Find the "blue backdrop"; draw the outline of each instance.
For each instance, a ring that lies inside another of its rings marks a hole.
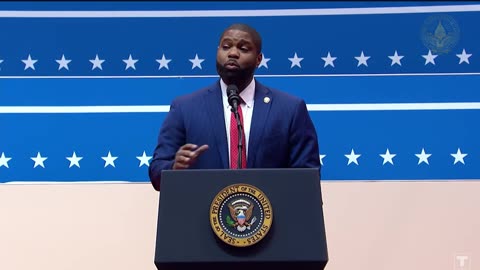
[[[224,3],[218,2],[188,3],[27,3],[0,3],[0,22],[3,26],[0,35],[0,182],[91,181],[117,181],[148,182],[148,166],[162,122],[174,97],[194,91],[217,80],[215,65],[216,48],[222,30],[232,23],[243,22],[253,25],[263,37],[264,61],[257,72],[257,80],[305,99],[318,132],[324,180],[429,180],[480,179],[480,88],[480,38],[480,4],[472,2],[382,3],[288,3]]]

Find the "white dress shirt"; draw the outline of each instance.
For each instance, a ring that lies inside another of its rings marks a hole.
[[[242,103],[241,106],[243,118],[243,125],[245,137],[245,145],[246,149],[247,159],[248,161],[248,154],[249,136],[252,116],[254,104],[255,84],[255,79],[253,79],[251,83],[240,93],[240,97],[242,98],[245,103]],[[230,165],[230,131],[231,111],[231,107],[228,102],[228,97],[226,91],[227,85],[220,79],[220,84],[222,92],[222,96],[225,120],[225,124],[227,137],[228,147],[229,163]]]

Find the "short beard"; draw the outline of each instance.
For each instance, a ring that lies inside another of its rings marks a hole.
[[[216,64],[217,73],[223,80],[226,84],[232,84],[241,85],[247,83],[247,80],[250,80],[253,76],[255,69],[255,67],[240,68],[237,70],[230,70],[226,68],[218,62]]]

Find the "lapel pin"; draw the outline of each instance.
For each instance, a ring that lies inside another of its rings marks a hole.
[[[269,97],[265,97],[263,101],[264,101],[264,103],[268,104],[270,102],[270,98]]]

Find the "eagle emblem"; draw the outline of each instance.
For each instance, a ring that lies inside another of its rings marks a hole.
[[[210,208],[210,224],[214,233],[220,240],[229,245],[237,247],[244,247],[253,245],[257,243],[266,236],[272,224],[273,216],[272,205],[264,192],[252,185],[241,183],[227,186],[221,189],[213,199]]]
[[[424,45],[434,53],[445,54],[451,51],[451,49],[457,45],[460,35],[460,29],[458,24],[453,17],[445,14],[440,15],[433,15],[427,18],[424,23],[421,30],[421,38]]]
[[[240,199],[232,202],[228,204],[230,215],[226,217],[227,224],[235,228],[240,232],[242,232],[248,229],[250,230],[252,224],[256,222],[256,217],[252,217],[254,206],[251,202],[245,199]]]

